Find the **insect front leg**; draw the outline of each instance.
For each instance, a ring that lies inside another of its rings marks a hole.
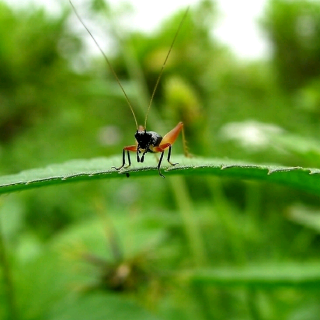
[[[144,151],[141,157],[139,157],[139,153],[141,153],[140,149],[138,147],[137,152],[137,162],[142,162],[140,163],[144,162],[144,157],[145,153]]]
[[[143,163],[144,161],[145,154],[146,154],[149,147],[149,145],[147,145],[146,149],[143,151],[141,156],[139,158],[139,153],[141,153],[139,146],[137,148],[137,153],[136,151],[137,158],[137,162],[139,162]]]
[[[144,151],[140,159],[140,162],[143,163],[144,161],[145,153],[146,155],[147,151]]]

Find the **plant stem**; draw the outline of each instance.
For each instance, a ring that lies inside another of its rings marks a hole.
[[[187,238],[189,242],[190,250],[192,254],[195,267],[199,267],[204,266],[206,258],[205,251],[200,229],[198,223],[195,218],[193,207],[190,198],[185,181],[183,177],[177,176],[171,176],[170,181],[171,185],[179,211],[183,220]]]
[[[6,296],[7,300],[8,312],[8,319],[13,320],[17,320],[18,318],[18,314],[17,310],[16,305],[13,282],[9,263],[3,235],[2,230],[2,223],[1,219],[2,217],[0,215],[0,261],[2,266],[4,283],[4,289]]]
[[[235,223],[236,216],[234,208],[230,207],[229,203],[225,197],[221,183],[221,181],[217,178],[211,178],[211,176],[208,180],[212,193],[214,201],[214,208],[222,226],[227,234],[226,239],[228,239],[228,244],[235,260],[237,264],[245,264],[247,260],[243,242],[243,240],[239,234],[238,227]]]

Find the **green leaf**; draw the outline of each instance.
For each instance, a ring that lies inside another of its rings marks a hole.
[[[131,177],[154,176],[160,179],[156,166],[156,162],[150,157],[146,160],[144,164],[134,164],[128,169],[124,169],[118,172],[111,167],[118,166],[121,162],[121,156],[107,158],[99,158],[88,160],[75,160],[60,164],[51,165],[45,168],[34,169],[25,171],[17,174],[0,177],[0,193],[6,193],[49,185],[60,184],[70,182],[112,178],[126,178],[128,173]],[[211,175],[242,179],[258,180],[282,184],[288,186],[310,192],[316,194],[320,194],[320,169],[305,168],[299,167],[289,167],[273,165],[261,165],[229,160],[196,158],[186,158],[182,156],[174,156],[173,161],[179,162],[179,165],[169,167],[165,164],[161,170],[168,179],[172,175]]]
[[[240,286],[265,288],[286,287],[297,287],[320,288],[320,262],[310,263],[296,264],[275,264],[251,266],[247,266],[240,268],[229,268],[191,271],[183,276],[183,280],[189,280],[192,284],[204,286],[212,285],[217,286],[231,287]]]
[[[118,295],[114,294],[100,294],[93,294],[80,297],[77,299],[67,301],[67,303],[63,302],[60,306],[55,306],[51,315],[46,319],[56,320],[60,319],[69,320],[79,319],[86,320],[104,320],[108,319],[119,320],[133,319],[146,320],[155,320],[160,319],[136,304]]]

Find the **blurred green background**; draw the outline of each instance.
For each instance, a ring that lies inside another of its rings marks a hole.
[[[282,285],[288,275],[320,273],[320,202],[318,197],[280,186],[212,177],[194,176],[186,179],[180,177],[117,179],[52,187],[3,196],[1,200],[0,279],[0,319],[316,319],[320,318],[320,281],[308,286]],[[202,1],[192,7],[175,44],[154,100],[148,122],[148,129],[164,134],[180,121],[185,123],[187,141],[192,154],[213,158],[226,158],[257,163],[276,163],[290,166],[319,167],[320,161],[320,2],[270,0],[258,25],[268,37],[273,51],[270,59],[246,61],[240,59],[214,37],[212,31],[219,17],[219,11],[214,1]],[[37,6],[15,10],[7,4],[0,2],[0,174],[4,175],[78,158],[91,158],[119,154],[119,166],[123,146],[134,144],[135,124],[124,97],[102,57],[88,49],[95,45],[87,36],[66,0],[59,15],[52,15]],[[157,30],[151,33],[138,32],[119,26],[132,10],[127,6],[114,8],[103,1],[93,0],[78,8],[84,19],[90,18],[97,23],[91,29],[111,44],[108,55],[134,107],[139,122],[143,123],[150,95],[184,10],[168,17]],[[211,281],[191,281],[188,275],[199,270],[228,271],[228,276],[215,283]],[[277,280],[265,287],[256,278],[257,273],[262,276],[275,275]],[[173,148],[173,156],[182,152],[181,137]],[[237,286],[240,271],[246,274],[245,280]]]

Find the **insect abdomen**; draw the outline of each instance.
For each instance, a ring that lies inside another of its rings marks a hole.
[[[150,145],[155,146],[159,146],[163,138],[158,133],[151,131],[147,131],[147,134],[148,132],[151,136],[151,140],[150,138],[151,141]]]

